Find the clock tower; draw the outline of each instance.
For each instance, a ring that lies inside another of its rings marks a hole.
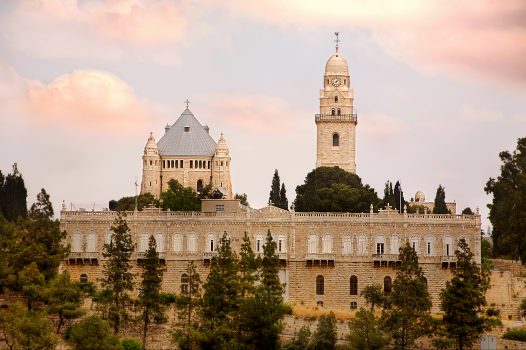
[[[327,60],[323,82],[323,89],[320,90],[320,113],[315,115],[315,121],[317,128],[317,152],[316,167],[326,166],[330,167],[337,166],[351,173],[356,173],[355,152],[355,130],[357,123],[357,116],[353,106],[353,92],[350,86],[350,76],[347,61],[339,51],[339,42],[338,33],[335,33],[336,37],[336,52]]]

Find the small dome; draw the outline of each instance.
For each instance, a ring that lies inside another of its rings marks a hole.
[[[416,192],[415,197],[415,201],[418,202],[425,202],[425,196],[423,192],[423,191],[420,190]]]
[[[341,53],[337,52],[336,52],[329,58],[326,64],[325,71],[325,75],[349,75],[348,63]]]

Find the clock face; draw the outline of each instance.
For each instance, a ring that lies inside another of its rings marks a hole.
[[[341,80],[338,78],[333,78],[331,81],[332,85],[335,87],[337,87],[341,85]]]

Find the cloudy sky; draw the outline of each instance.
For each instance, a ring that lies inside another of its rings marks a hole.
[[[202,124],[208,124],[215,140],[223,131],[231,151],[233,191],[247,193],[252,206],[261,207],[267,202],[273,170],[277,168],[293,201],[295,190],[315,164],[315,119],[325,63],[334,50],[334,31],[340,31],[341,49],[349,63],[359,121],[357,128],[357,173],[381,194],[385,180],[401,180],[407,199],[421,188],[432,201],[438,184],[445,185],[447,200],[455,200],[460,210],[466,206],[479,207],[486,218],[489,198],[482,190],[488,178],[499,175],[499,151],[515,149],[517,138],[526,136],[526,2],[519,0],[489,1],[397,1],[213,0],[187,1],[159,0],[9,0],[0,2],[0,169],[7,174],[15,161],[26,180],[31,202],[42,186],[48,190],[57,210],[62,202],[89,209],[107,207],[107,200],[133,194],[135,178],[141,178],[141,155],[150,131],[159,139],[167,123],[172,124],[184,110],[184,99],[191,99],[190,108]]]

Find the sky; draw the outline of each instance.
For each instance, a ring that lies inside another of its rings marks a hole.
[[[56,212],[64,201],[68,208],[102,209],[110,200],[135,194],[135,178],[141,179],[141,157],[150,131],[159,140],[166,124],[173,124],[185,108],[184,100],[191,100],[190,109],[202,124],[208,124],[215,141],[223,133],[230,149],[233,192],[246,193],[252,206],[259,209],[267,203],[274,168],[278,170],[292,203],[296,189],[315,165],[316,129],[313,116],[319,112],[319,95],[326,61],[335,50],[334,32],[340,32],[340,51],[348,61],[358,117],[356,149],[357,174],[382,196],[385,181],[401,181],[406,200],[422,189],[428,200],[433,200],[439,183],[445,187],[447,201],[456,201],[459,213],[464,207],[480,208],[484,228],[489,224],[487,204],[492,200],[483,190],[486,182],[500,173],[499,151],[515,149],[517,138],[526,136],[526,2],[521,0],[486,1],[382,0],[285,1],[209,0],[191,1],[155,0],[8,0],[0,2],[0,169],[5,175],[16,161],[28,188],[28,203],[33,202],[42,187],[50,193]]]

